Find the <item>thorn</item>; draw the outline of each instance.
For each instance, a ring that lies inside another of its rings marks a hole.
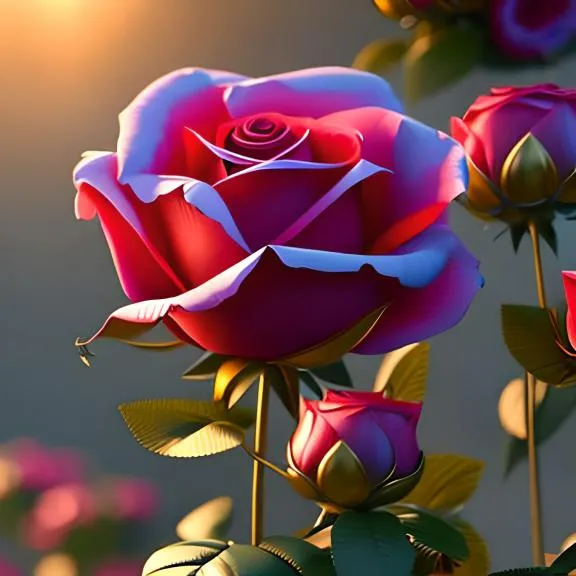
[[[90,367],[91,365],[90,360],[89,362],[89,357],[95,357],[95,355],[89,350],[85,344],[78,344],[78,338],[75,344],[78,350],[79,355],[82,362],[85,366]]]

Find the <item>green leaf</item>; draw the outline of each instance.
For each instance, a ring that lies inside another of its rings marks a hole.
[[[343,360],[341,360],[328,365],[310,369],[309,371],[316,377],[326,382],[345,387],[353,387],[353,381]]]
[[[431,549],[456,561],[462,561],[468,558],[469,552],[465,537],[454,525],[429,511],[424,510],[419,507],[399,504],[391,506],[387,509],[395,514],[406,528],[406,532],[414,538],[415,542],[422,544]]]
[[[382,74],[386,72],[395,65],[398,64],[407,51],[408,47],[405,41],[399,40],[394,40],[378,39],[366,45],[356,56],[352,65],[353,68],[377,74]]]
[[[469,553],[469,557],[459,566],[455,569],[454,576],[485,576],[488,572],[490,568],[490,557],[488,547],[484,540],[470,524],[459,518],[451,518],[450,521],[464,535]]]
[[[554,329],[550,319],[550,310],[533,306],[517,305],[503,305],[501,311],[502,331],[507,348],[516,361],[528,372],[532,374],[539,380],[555,386],[566,386],[576,383],[576,370],[573,362],[558,346]]]
[[[550,567],[550,571],[554,574],[568,574],[574,570],[576,570],[576,544],[572,544],[572,545],[562,552],[553,562]]]
[[[423,475],[420,481],[416,486],[401,502],[432,510],[448,512],[459,509],[474,493],[484,470],[484,463],[474,459],[452,454],[426,455]]]
[[[208,380],[215,376],[220,366],[230,357],[209,352],[206,352],[199,357],[186,371],[182,374],[182,378],[188,380]]]
[[[299,370],[299,376],[300,380],[305,384],[307,388],[311,391],[320,399],[322,399],[324,394],[323,389],[318,383],[314,377],[311,373],[305,370]]]
[[[179,522],[176,528],[177,535],[180,539],[185,541],[210,539],[220,540],[226,537],[232,521],[233,503],[232,499],[228,497],[220,497],[211,500],[194,509]]]
[[[430,346],[426,341],[410,347],[392,368],[390,364],[395,362],[394,356],[399,350],[385,356],[374,385],[374,391],[384,391],[387,397],[398,400],[418,402],[423,400],[425,396],[429,365],[429,356]]]
[[[425,97],[431,95],[461,79],[481,61],[485,42],[484,34],[481,28],[474,26],[463,26],[455,25],[433,31],[416,39],[409,48],[404,58],[405,78],[405,91],[407,99],[413,103]]]
[[[338,518],[332,528],[331,536],[332,542],[332,557],[338,576],[356,576],[360,572],[364,574],[392,574],[396,576],[411,576],[415,555],[415,551],[406,537],[405,530],[401,523],[394,515],[384,512],[344,512]]]
[[[576,408],[576,387],[564,388],[549,387],[543,401],[537,408],[535,416],[535,443],[539,445],[555,434]],[[509,475],[516,466],[527,457],[527,446],[526,441],[513,437],[509,437],[509,442],[507,447],[506,456],[505,477]]]
[[[202,540],[191,542],[181,542],[164,547],[154,552],[148,559],[143,568],[142,576],[150,576],[153,574],[156,576],[187,576],[194,573],[191,567],[197,567],[197,569],[208,563],[213,559],[217,558],[222,552],[228,548],[228,544],[217,540]]]
[[[336,576],[335,570],[329,551],[323,550],[306,541],[299,538],[284,536],[269,537],[259,544],[259,548],[277,557],[290,565],[296,573],[302,576]]]
[[[251,426],[255,419],[253,411],[239,408],[228,410],[221,404],[184,399],[156,399],[154,400],[143,400],[121,405],[119,409],[131,433],[142,446],[157,454],[173,457],[196,457],[212,455],[237,447],[243,442],[244,436],[243,430]]]

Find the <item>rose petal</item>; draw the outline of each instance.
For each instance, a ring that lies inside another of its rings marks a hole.
[[[181,131],[184,126],[192,128],[201,133],[212,135],[219,124],[229,119],[222,97],[224,86],[246,80],[246,77],[231,72],[196,68],[185,68],[166,75],[157,80],[144,89],[120,115],[120,133],[118,141],[119,172],[118,179],[123,184],[130,184],[133,176],[143,173],[160,173],[169,174],[180,173],[169,168],[185,164],[183,151],[176,144],[181,142]]]
[[[559,103],[532,128],[531,132],[545,148],[554,161],[560,177],[562,181],[569,176],[576,167],[576,102],[571,106],[566,103]]]
[[[324,212],[345,194],[358,184],[378,173],[391,171],[361,159],[357,164],[350,169],[344,176],[313,205],[293,223],[286,229],[280,235],[273,243],[278,245],[285,244],[296,238],[300,234]],[[332,230],[327,225],[324,231],[333,233],[337,230]],[[337,231],[341,234],[341,230]]]
[[[490,170],[486,158],[482,141],[480,137],[461,119],[456,117],[452,117],[450,126],[452,137],[461,144],[476,166],[486,175],[490,175]]]
[[[468,173],[464,149],[448,136],[395,112],[373,108],[365,108],[331,115],[323,120],[356,130],[362,134],[362,158],[375,164],[392,170],[393,174],[377,175],[367,180],[362,187],[362,198],[368,245],[372,244],[388,228],[397,222],[432,205],[442,203],[447,204],[467,189]]]
[[[375,484],[383,480],[391,470],[395,462],[394,448],[388,437],[383,433],[382,428],[373,416],[373,411],[367,406],[355,407],[349,406],[345,404],[334,410],[327,412],[323,411],[318,414],[318,419],[322,419],[336,431],[338,438],[344,441],[360,460],[371,483]]]
[[[302,417],[290,441],[291,454],[295,464],[301,472],[314,481],[317,468],[326,452],[338,441],[338,436],[331,426],[323,419],[319,417],[314,409],[307,409]]]
[[[84,158],[75,169],[74,178],[78,191],[77,209],[79,217],[91,217],[97,207],[121,282],[128,297],[133,301],[172,296],[186,291],[245,258],[249,250],[230,213],[215,189],[208,185],[191,179],[173,176],[140,175],[135,178],[139,184],[140,202],[136,201],[132,190],[118,184],[115,178],[116,160],[114,153]]]
[[[416,423],[412,421],[407,421],[404,416],[383,411],[379,409],[371,409],[370,411],[377,422],[378,426],[385,434],[394,449],[396,467],[395,470],[395,476],[400,477],[414,472],[420,460],[420,456],[421,452],[418,443],[416,433]]]
[[[568,309],[566,323],[568,338],[572,348],[576,349],[576,314],[575,316],[576,308],[576,272],[568,271],[562,271],[562,277]]]
[[[115,154],[109,153],[100,153],[85,157],[75,168],[73,178],[77,189],[76,200],[76,216],[82,219],[90,219],[98,214],[111,251],[114,263],[123,289],[129,299],[134,301],[173,296],[187,289],[171,267],[150,241],[144,230],[144,226],[130,198],[130,192],[118,184],[115,177],[117,162]]]
[[[132,180],[138,190],[137,195],[140,201],[149,204],[156,201],[161,197],[171,194],[182,188],[183,197],[189,205],[194,206],[208,218],[219,224],[230,238],[244,250],[250,253],[250,251],[227,206],[215,188],[203,182],[194,179],[177,176],[160,176],[148,174],[136,175]],[[186,238],[192,232],[196,238],[199,234],[188,223],[184,230]],[[168,230],[173,227],[170,216],[166,215],[166,226]],[[183,230],[179,230],[175,236],[175,240],[185,240],[182,236]],[[162,211],[157,205],[150,209],[157,211],[159,216]]]
[[[403,248],[404,252],[386,256],[371,256],[322,252],[289,247],[273,246],[262,249],[191,291],[174,298],[141,302],[121,308],[112,314],[96,335],[84,342],[85,344],[127,325],[143,332],[168,315],[193,340],[211,351],[250,358],[275,359],[297,352],[320,343],[355,324],[369,313],[398,297],[399,284],[410,288],[421,288],[428,285],[441,273],[460,242],[447,227],[435,226]],[[479,278],[474,259],[464,263],[470,267],[477,283]],[[385,341],[377,353],[390,351]],[[307,331],[302,332],[302,318],[306,318]]]
[[[483,285],[484,281],[478,270],[478,262],[467,250],[464,246],[460,245],[451,253],[450,261],[434,281],[421,290],[405,290],[386,311],[380,321],[370,333],[352,352],[360,354],[374,354],[397,349],[409,344],[425,340],[456,325],[464,316],[477,292]]]
[[[280,159],[261,163],[236,173],[215,185],[218,192],[224,200],[248,245],[253,251],[272,243],[275,239],[316,203],[343,175],[347,162],[328,164],[295,160],[286,160]]]
[[[235,118],[272,111],[290,116],[305,116],[317,118],[339,111],[368,106],[376,106],[401,112],[402,107],[388,83],[380,77],[373,74],[343,67],[322,67],[308,69],[261,78],[242,81],[228,88],[225,93],[224,99],[231,116]]]

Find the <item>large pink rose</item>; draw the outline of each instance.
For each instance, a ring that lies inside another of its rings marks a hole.
[[[490,21],[493,40],[503,53],[513,58],[521,60],[532,60],[536,58],[549,58],[564,48],[572,38],[576,38],[576,0],[491,0],[490,5]]]
[[[380,353],[429,337],[454,325],[461,319],[482,282],[477,263],[448,227],[446,207],[467,188],[467,172],[463,149],[447,136],[402,115],[400,105],[386,82],[377,76],[345,68],[317,68],[252,80],[229,72],[198,69],[182,69],[153,82],[121,114],[117,152],[88,152],[74,171],[77,218],[88,219],[99,216],[124,292],[133,303],[114,312],[100,331],[87,342],[131,325],[138,334],[162,320],[179,338],[213,352],[250,358],[275,359],[312,347],[353,326],[371,312],[390,304],[379,323],[353,351],[367,354]]]

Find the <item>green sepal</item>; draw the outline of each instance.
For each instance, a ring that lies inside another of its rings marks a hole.
[[[231,357],[209,352],[204,352],[182,375],[182,379],[193,380],[208,380],[214,377],[221,365]]]
[[[326,382],[344,387],[353,388],[353,382],[350,374],[343,360],[341,360],[324,366],[312,368],[308,371],[311,373],[317,378]]]

